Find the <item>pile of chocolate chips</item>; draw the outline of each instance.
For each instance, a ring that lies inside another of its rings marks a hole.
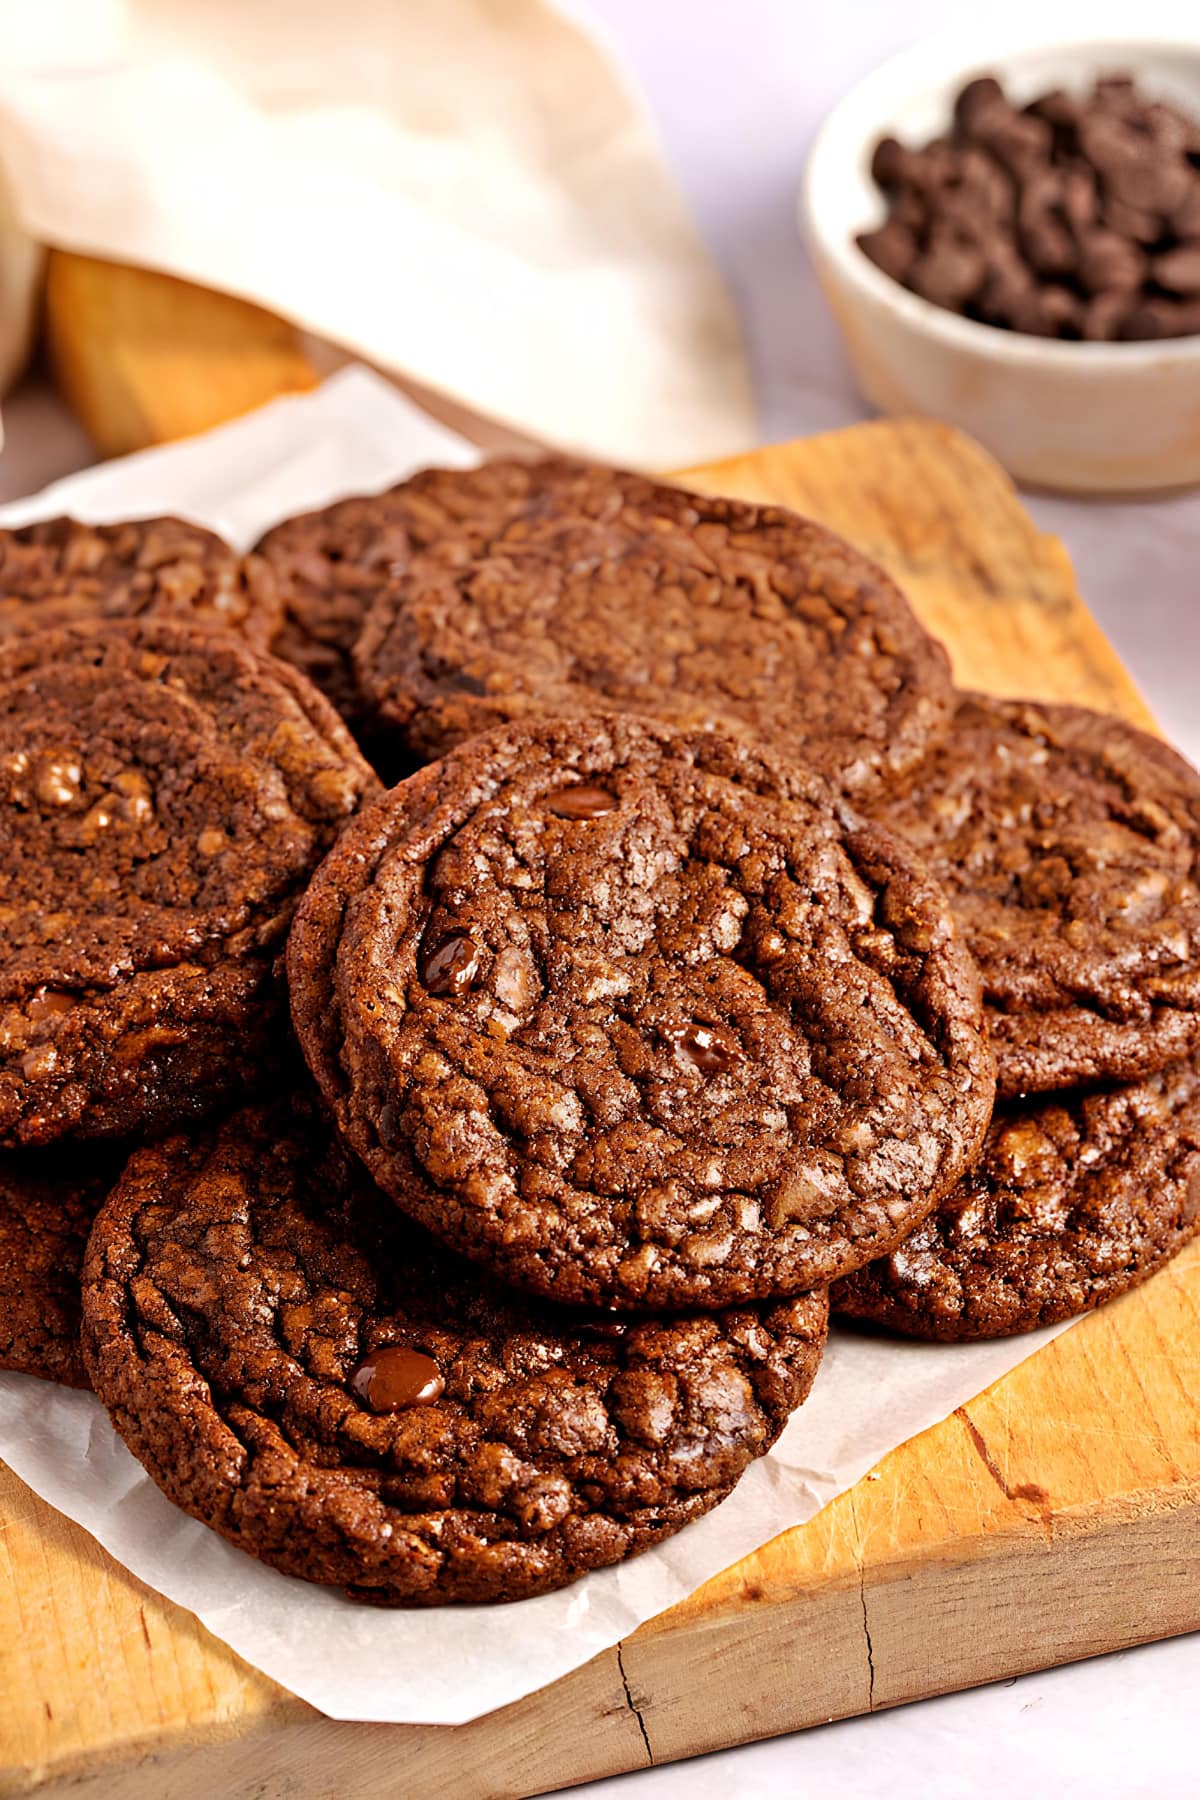
[[[1170,338],[1200,332],[1200,125],[1169,104],[1147,99],[1125,74],[1099,80],[1086,99],[1056,89],[1018,109],[991,75],[973,80],[958,94],[951,133],[914,150],[887,136],[875,148],[870,172],[888,199],[887,223],[858,237],[859,248],[890,277],[940,307],[995,326],[1044,337],[1095,340]]]

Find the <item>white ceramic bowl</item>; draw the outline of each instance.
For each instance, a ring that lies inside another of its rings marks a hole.
[[[935,39],[885,64],[851,91],[828,118],[813,149],[801,197],[802,221],[824,291],[840,326],[860,387],[871,402],[887,413],[932,416],[960,427],[982,443],[1019,479],[1053,488],[1093,491],[1153,489],[1200,483],[1200,336],[1142,344],[1078,343],[1033,338],[961,318],[905,290],[871,263],[854,242],[857,234],[882,222],[887,208],[868,171],[874,144],[885,133],[916,146],[947,129],[954,94],[976,73],[995,72],[1018,105],[1055,86],[1082,93],[1099,74],[1129,70],[1153,95],[1176,101],[1200,118],[1200,19],[1190,43],[1117,32],[1092,41],[1031,43],[1027,23],[1019,45],[1006,43],[1004,28]]]

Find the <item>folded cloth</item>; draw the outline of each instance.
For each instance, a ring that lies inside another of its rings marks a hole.
[[[645,111],[591,36],[544,0],[280,0],[38,0],[0,0],[0,157],[21,223],[38,241],[162,270],[255,300],[389,370],[536,439],[631,464],[669,466],[742,449],[756,437],[745,355],[731,304],[666,172]]]

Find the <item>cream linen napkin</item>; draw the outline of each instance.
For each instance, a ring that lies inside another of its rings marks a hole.
[[[0,0],[0,158],[22,224],[38,241],[157,268],[253,299],[383,367],[534,438],[632,464],[670,466],[738,450],[754,440],[756,419],[734,311],[666,173],[646,114],[595,41],[547,0],[104,0]]]

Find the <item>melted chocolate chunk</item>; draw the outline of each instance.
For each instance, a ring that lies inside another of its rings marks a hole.
[[[581,784],[554,790],[545,797],[546,808],[558,817],[573,820],[590,820],[615,810],[618,804],[617,798],[610,790],[594,785]]]
[[[473,985],[481,967],[481,952],[474,940],[467,934],[451,934],[423,954],[421,962],[421,983],[431,995],[457,998],[467,993]]]
[[[397,1412],[408,1407],[430,1404],[440,1398],[445,1389],[445,1383],[436,1361],[427,1355],[401,1345],[382,1347],[361,1363],[351,1378],[352,1389],[377,1413]]]
[[[696,1068],[704,1076],[716,1075],[728,1069],[738,1055],[738,1044],[734,1035],[719,1025],[691,1024],[673,1035],[678,1053],[682,1059]]]

